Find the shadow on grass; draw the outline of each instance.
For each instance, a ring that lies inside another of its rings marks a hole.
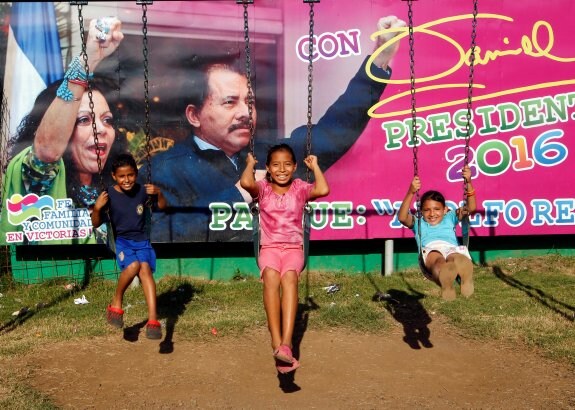
[[[26,306],[21,307],[16,316],[0,325],[0,334],[11,332],[19,326],[21,326],[35,315],[41,310],[50,308],[57,305],[61,302],[72,299],[83,292],[80,292],[88,287],[90,272],[87,261],[86,273],[83,280],[81,282],[81,286],[79,287],[74,284],[67,285],[72,287],[65,290],[48,302],[40,301],[35,304],[34,307]]]
[[[383,300],[385,303],[385,308],[389,311],[393,318],[403,326],[404,335],[403,340],[413,349],[421,349],[421,347],[432,348],[433,346],[430,340],[431,331],[428,327],[432,320],[428,313],[419,300],[425,298],[424,294],[411,290],[415,293],[410,294],[402,290],[391,289],[386,293],[387,297]]]
[[[0,334],[10,332],[14,330],[18,327],[22,325],[28,320],[30,319],[41,310],[47,309],[73,297],[80,292],[72,291],[66,291],[53,299],[49,302],[39,302],[32,308],[25,306],[20,309],[18,315],[11,319],[0,325]]]
[[[187,304],[192,300],[196,291],[190,283],[184,283],[157,296],[157,305],[158,319],[166,319],[164,340],[160,342],[159,354],[171,354],[174,350],[173,336],[176,324],[180,316],[185,312]],[[124,329],[124,340],[131,342],[135,342],[139,339],[142,329],[146,326],[147,320],[144,320]]]
[[[97,261],[89,260],[84,260],[84,274],[79,286],[75,284],[75,279],[58,278],[54,283],[55,286],[59,286],[61,281],[63,286],[71,286],[71,289],[66,289],[61,293],[48,302],[40,301],[36,303],[34,307],[24,306],[20,309],[18,315],[0,325],[0,334],[10,332],[22,325],[41,310],[50,308],[64,301],[71,299],[75,297],[88,287],[92,275],[94,274]],[[50,286],[50,281],[46,281],[45,285]],[[66,282],[73,282],[68,285],[63,285]]]
[[[197,292],[197,291],[190,283],[184,283],[179,285],[175,288],[163,293],[157,297],[158,318],[166,318],[165,335],[164,339],[160,344],[159,354],[171,354],[174,350],[173,336],[176,324],[179,318],[185,311],[187,306]]]
[[[431,331],[428,327],[432,320],[426,309],[423,306],[420,300],[426,297],[423,293],[417,291],[402,277],[409,291],[394,289],[390,289],[386,292],[382,292],[375,282],[372,276],[367,274],[366,276],[376,291],[372,298],[373,302],[385,302],[385,307],[396,321],[402,324],[404,333],[403,340],[413,349],[430,348],[434,347],[430,340]]]
[[[504,273],[502,269],[498,266],[494,266],[492,270],[496,277],[505,283],[513,287],[522,291],[527,295],[539,303],[562,316],[566,319],[572,322],[575,321],[575,306],[573,306],[558,300],[545,292],[530,285],[522,282]]]

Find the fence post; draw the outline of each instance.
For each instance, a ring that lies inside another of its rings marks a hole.
[[[385,239],[384,250],[384,276],[390,276],[393,272],[393,265],[394,241],[391,239],[387,239],[386,241]]]

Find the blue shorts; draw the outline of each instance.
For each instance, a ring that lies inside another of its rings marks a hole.
[[[289,245],[272,245],[262,246],[259,253],[258,261],[258,265],[260,269],[260,279],[265,268],[268,267],[280,273],[281,278],[288,271],[295,271],[299,275],[303,269],[304,265],[304,257],[302,245],[292,244]]]
[[[136,261],[142,263],[148,263],[152,272],[155,272],[156,266],[156,254],[149,241],[136,241],[123,238],[116,238],[116,257],[118,265],[122,271],[128,267],[132,263]]]

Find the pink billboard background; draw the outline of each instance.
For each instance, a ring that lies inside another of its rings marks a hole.
[[[575,234],[575,197],[571,177],[575,166],[573,154],[575,123],[575,51],[572,46],[575,30],[568,17],[574,14],[575,6],[567,0],[509,2],[486,0],[479,2],[469,158],[479,210],[471,219],[471,236]],[[409,44],[406,30],[399,34],[401,46],[391,66],[394,72],[379,102],[369,109],[371,120],[355,144],[325,172],[332,192],[314,205],[312,240],[414,237],[396,221],[396,213],[414,174],[414,154],[410,144],[411,110]],[[473,4],[471,0],[413,1],[417,125],[419,144],[417,162],[423,190],[441,190],[453,208],[463,199],[463,184],[458,173],[463,163]],[[307,49],[309,6],[301,1],[255,0],[249,11],[254,58],[266,61],[266,69],[259,69],[259,78],[266,77],[270,83],[256,85],[256,97],[274,98],[276,105],[268,109],[276,113],[265,129],[267,135],[284,136],[307,121]],[[368,56],[374,52],[374,35],[379,17],[394,15],[407,21],[407,2],[398,0],[363,0],[349,1],[324,0],[314,5],[315,59],[313,73],[313,118],[316,122],[343,91]],[[162,37],[162,50],[150,50],[168,56],[184,55],[205,40],[224,42],[243,52],[243,7],[231,1],[154,2],[147,10],[151,42]],[[141,32],[141,11],[135,2],[91,2],[84,9],[84,19],[114,14],[123,21],[124,32],[136,39]],[[179,87],[168,83],[170,77],[159,79],[151,78],[152,93],[170,99]],[[175,128],[164,112],[152,126],[176,139],[188,131]],[[141,78],[123,73],[122,98],[141,91]],[[363,67],[374,82],[383,81],[372,74],[369,63]],[[138,44],[122,54],[141,55]]]
[[[478,202],[478,212],[471,220],[472,236],[570,234],[575,233],[575,199],[573,186],[570,182],[575,165],[573,156],[575,116],[575,51],[571,45],[575,30],[565,17],[573,13],[575,6],[569,1],[540,2],[536,1],[516,2],[480,1],[477,22],[477,49],[474,74],[472,134],[469,155]],[[408,145],[411,114],[409,43],[406,34],[393,64],[392,83],[387,86],[380,103],[371,110],[372,120],[358,141],[326,174],[331,185],[330,206],[339,201],[339,211],[332,214],[328,221],[316,217],[316,224],[326,228],[314,231],[314,239],[413,237],[395,220],[395,214],[414,174],[412,147]],[[472,18],[472,1],[413,2],[415,40],[416,103],[420,144],[417,155],[422,190],[437,189],[455,204],[463,198],[463,186],[456,173],[462,166],[469,66],[466,54],[471,42]],[[371,37],[378,16],[395,15],[407,21],[407,3],[401,1],[323,2],[315,8],[315,32],[319,39],[333,33],[360,31],[362,55],[372,51]],[[337,84],[343,89],[346,80],[364,57],[339,55],[335,57],[319,57],[314,66],[316,101],[326,104],[335,98]],[[287,59],[298,63],[286,65],[286,83],[301,81],[302,64],[288,54],[305,28],[290,30],[306,11],[290,7],[285,9]],[[285,98],[305,101],[302,93]],[[324,40],[329,55],[333,41]]]

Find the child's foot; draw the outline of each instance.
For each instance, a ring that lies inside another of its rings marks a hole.
[[[276,360],[276,368],[279,373],[284,374],[291,372],[295,370],[300,367],[300,364],[298,360],[294,358],[291,359],[294,360],[290,363],[286,363],[277,359]]]
[[[289,363],[293,363],[295,359],[294,360],[293,355],[290,347],[286,345],[280,345],[273,353],[274,358],[282,362]]]
[[[461,279],[461,295],[465,297],[470,297],[474,292],[473,269],[473,264],[467,257],[462,256],[455,259],[455,263],[458,272]]]
[[[456,294],[454,286],[454,282],[456,278],[457,274],[456,268],[454,263],[448,262],[443,266],[439,275],[439,280],[441,288],[441,295],[444,300],[449,301],[455,300]]]
[[[160,322],[153,320],[149,320],[146,325],[146,337],[149,339],[161,339],[162,337],[162,331]]]
[[[114,327],[119,328],[123,328],[124,324],[123,317],[124,312],[122,309],[113,307],[109,304],[106,310],[106,317],[108,324],[109,324]]]

